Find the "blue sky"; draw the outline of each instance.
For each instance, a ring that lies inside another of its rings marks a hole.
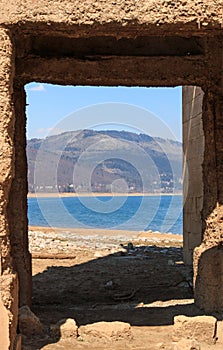
[[[27,138],[41,138],[46,136],[50,133],[57,133],[68,130],[73,130],[83,128],[108,129],[130,130],[149,133],[153,136],[158,136],[181,140],[182,120],[182,91],[181,87],[171,88],[105,87],[86,87],[60,86],[47,84],[33,83],[26,85],[27,101]]]

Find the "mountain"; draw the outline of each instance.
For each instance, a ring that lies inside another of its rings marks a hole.
[[[29,192],[55,192],[59,190],[61,192],[109,192],[113,191],[120,192],[162,192],[167,193],[182,190],[182,143],[171,140],[153,137],[143,134],[137,134],[132,132],[111,130],[104,131],[86,130],[66,132],[41,139],[32,139],[27,142],[28,176],[29,188]]]

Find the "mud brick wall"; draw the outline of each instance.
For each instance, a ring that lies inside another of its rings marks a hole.
[[[0,247],[0,317],[0,349],[11,349],[15,346],[18,305],[31,304],[31,258],[28,250],[26,200],[27,191],[25,143],[25,126],[26,122],[24,84],[34,81],[65,85],[84,85],[165,86],[188,85],[201,87],[204,93],[202,118],[204,133],[204,157],[202,165],[202,182],[203,204],[199,203],[201,210],[201,225],[191,232],[197,244],[201,237],[202,242],[194,257],[196,303],[205,309],[223,308],[223,300],[216,304],[218,293],[216,286],[221,285],[220,275],[205,270],[212,256],[205,257],[205,250],[218,249],[218,271],[221,265],[222,219],[222,178],[222,142],[221,138],[222,120],[222,1],[198,0],[188,1],[159,0],[121,1],[90,0],[82,2],[78,0],[1,0],[0,5]],[[205,288],[215,296],[211,302],[203,297]],[[207,287],[206,277],[209,272],[214,286]],[[191,253],[192,243],[184,248]],[[199,179],[201,174],[199,159]]]
[[[0,117],[0,143],[1,147],[0,152],[0,316],[1,320],[0,325],[0,349],[8,349],[14,343],[16,335],[18,308],[18,286],[17,277],[13,268],[11,250],[11,242],[10,237],[8,209],[10,188],[14,174],[14,124],[15,118],[13,102],[13,90],[15,53],[14,52],[12,38],[9,31],[7,29],[0,27]]]

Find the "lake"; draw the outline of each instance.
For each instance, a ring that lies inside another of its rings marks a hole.
[[[176,234],[182,234],[183,229],[182,226],[182,196],[164,195],[166,196],[117,196],[111,197],[107,196],[93,197],[76,197],[44,198],[28,198],[28,213],[29,225],[36,226],[44,226],[70,228],[98,228],[128,230],[150,230],[162,232],[170,232]]]

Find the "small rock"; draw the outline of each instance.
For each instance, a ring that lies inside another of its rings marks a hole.
[[[181,339],[178,343],[174,345],[174,350],[200,350],[201,348],[199,343],[195,340],[185,339]]]
[[[194,339],[200,342],[205,342],[209,344],[213,344],[216,340],[216,331],[217,321],[215,317],[211,316],[201,316],[189,317],[181,315],[174,317],[174,322],[173,341],[178,341],[182,339],[182,335],[186,339]]]
[[[130,241],[127,246],[127,250],[129,251],[131,251],[129,250],[134,251],[134,247],[132,243]]]
[[[87,326],[82,326],[78,329],[78,333],[83,339],[86,337],[107,338],[105,339],[118,340],[132,338],[132,336],[131,327],[129,323],[127,323],[115,321],[116,322],[98,322],[93,324],[85,325]]]
[[[19,309],[19,329],[22,334],[26,336],[37,335],[42,335],[44,334],[44,330],[43,326],[40,321],[38,317],[32,312],[28,306],[24,306]]]
[[[175,264],[173,260],[171,259],[169,259],[168,262],[168,266],[174,266]]]
[[[51,325],[50,329],[50,333],[53,338],[60,338],[64,339],[69,338],[77,338],[77,332],[78,328],[74,319],[73,319],[67,318],[69,319],[63,319],[59,321],[54,325]]]
[[[105,283],[105,287],[108,288],[113,286],[113,281],[109,281]]]

